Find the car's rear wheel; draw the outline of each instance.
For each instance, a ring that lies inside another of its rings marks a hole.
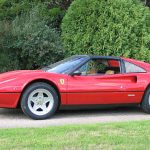
[[[144,95],[141,105],[142,109],[147,113],[150,113],[150,88],[148,88]]]
[[[36,120],[42,119],[46,119],[51,117],[56,111],[58,107],[59,102],[58,95],[55,89],[50,85],[46,83],[41,82],[37,82],[30,85],[23,93],[21,100],[21,107],[23,111],[25,114],[33,119],[38,119]]]

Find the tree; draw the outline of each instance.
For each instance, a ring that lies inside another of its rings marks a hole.
[[[75,0],[72,4],[68,10],[62,22],[61,28],[62,30],[62,39],[64,46],[66,50],[66,55],[83,54],[108,55],[122,56],[135,58],[143,60],[150,61],[149,55],[150,53],[150,12],[148,8],[143,5],[141,1],[135,0],[91,0]]]
[[[43,20],[39,13],[39,8],[35,7],[28,13],[22,14],[19,16],[12,22],[10,35],[9,40],[5,40],[3,44],[4,49],[8,49],[11,54],[10,59],[11,60],[17,60],[11,62],[11,66],[15,66],[15,69],[35,69],[38,67],[46,66],[47,65],[55,62],[63,58],[63,49],[61,45],[59,33],[54,29],[53,29],[46,24],[45,20]]]
[[[64,58],[62,45],[60,39],[60,25],[63,17],[72,0],[48,0],[50,1],[42,0],[23,0],[25,1],[19,0],[1,0],[0,3],[0,72],[17,69],[35,69],[39,66],[48,65],[46,64],[52,63],[63,58]]]

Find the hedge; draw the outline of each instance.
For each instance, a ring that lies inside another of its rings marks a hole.
[[[71,5],[66,14],[62,22],[61,28],[62,30],[62,38],[63,44],[66,50],[66,56],[77,54],[84,54],[105,55],[111,55],[129,57],[143,60],[150,61],[150,12],[149,8],[144,6],[142,2],[138,0],[81,0],[75,0]]]

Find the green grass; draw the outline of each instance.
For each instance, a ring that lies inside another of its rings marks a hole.
[[[45,149],[49,150],[54,149],[59,150],[63,149],[68,150],[76,150],[80,149],[87,150],[98,150],[103,149],[112,150],[131,150],[129,149],[138,150],[143,150],[150,149],[150,121],[136,121],[138,122],[115,123],[100,124],[88,125],[76,125],[60,126],[44,128],[30,128],[8,129],[0,129],[0,149],[3,150],[7,149],[16,150],[34,150],[32,149],[40,150]]]

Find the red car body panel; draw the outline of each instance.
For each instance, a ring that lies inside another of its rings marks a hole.
[[[51,73],[40,70],[31,71],[31,70],[18,71],[14,71],[6,73],[0,74],[0,107],[16,108],[22,94],[26,87],[31,83],[35,81],[48,81],[57,88],[59,93],[60,93],[61,105],[69,105],[100,104],[117,104],[136,103],[140,103],[147,87],[150,83],[150,64],[126,58],[122,58],[122,60],[125,60],[143,68],[148,72],[144,73],[129,73],[109,75],[93,76],[72,76],[65,74],[61,74]],[[114,66],[119,65],[110,60],[110,63]]]
[[[0,93],[0,107],[7,108],[16,108],[16,107],[18,103],[18,101],[20,97],[21,93]]]
[[[139,103],[141,100],[146,86],[145,82],[137,82],[137,78],[136,75],[132,74],[132,75],[127,74],[123,75],[115,74],[117,75],[108,75],[96,77],[94,76],[90,76],[85,78],[84,76],[68,77],[68,103],[71,104],[109,104],[120,103],[118,104],[127,103]],[[132,96],[131,97],[127,96],[131,94],[134,94],[134,100]],[[82,85],[81,83],[82,80]]]
[[[103,92],[99,93],[97,92],[94,92],[90,93],[77,93],[79,94],[73,93],[69,93],[68,96],[68,101],[69,105],[80,105],[87,104],[85,105],[92,104],[125,104],[136,103],[140,103],[141,99],[143,95],[143,92],[128,92],[130,93],[126,92]],[[128,97],[128,93],[129,94],[131,93],[136,95],[136,97],[134,97],[134,100],[132,97]]]
[[[62,85],[60,82],[61,77],[62,78],[64,79],[64,83],[67,83],[67,77],[68,75],[57,74],[51,73],[47,73],[41,70],[35,71],[28,70],[24,71],[14,71],[6,73],[0,74],[0,107],[4,107],[13,108],[17,107],[18,101],[20,100],[20,96],[19,97],[15,97],[17,96],[13,94],[16,93],[19,95],[22,95],[21,94],[27,85],[28,85],[32,82],[39,80],[42,80],[49,81],[55,85],[60,93],[61,97],[61,104],[65,104],[67,103],[66,100],[67,100],[65,94],[62,92],[66,92],[67,84]],[[11,101],[11,103],[8,103],[8,101]],[[2,104],[1,102],[2,100]],[[61,94],[62,93],[64,94]]]

